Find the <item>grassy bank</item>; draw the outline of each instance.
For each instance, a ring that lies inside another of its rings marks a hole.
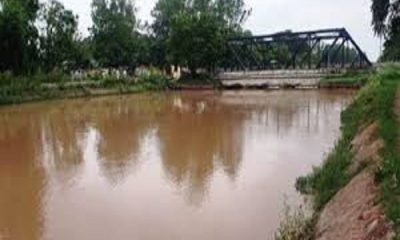
[[[210,74],[197,74],[193,76],[189,74],[185,74],[177,81],[175,87],[178,89],[199,89],[199,90],[203,89],[212,88],[216,89],[221,87],[221,82]]]
[[[376,174],[377,178],[381,185],[381,193],[380,200],[384,207],[387,217],[393,221],[397,239],[400,239],[400,143],[399,132],[400,124],[395,113],[395,106],[396,90],[400,92],[400,67],[393,67],[386,69],[380,77],[384,83],[381,87],[380,96],[380,105],[385,107],[380,107],[378,122],[379,120],[380,136],[385,140],[385,145],[381,154],[384,160],[383,164],[379,168]]]
[[[321,83],[319,84],[323,87],[338,86],[352,86],[359,87],[364,85],[368,83],[369,78],[373,73],[374,75],[374,71],[370,70],[350,70],[346,72],[341,74],[333,74],[325,76],[321,79]]]
[[[313,169],[312,173],[307,176],[299,178],[296,184],[296,188],[303,194],[311,196],[315,215],[310,219],[303,219],[308,222],[314,222],[317,215],[333,196],[348,183],[357,172],[349,173],[348,168],[352,162],[353,154],[351,151],[351,143],[359,131],[373,122],[378,123],[379,129],[379,135],[384,141],[384,147],[380,154],[383,160],[382,164],[376,169],[376,179],[381,187],[381,192],[378,200],[382,205],[385,211],[386,216],[394,223],[394,227],[398,236],[400,232],[400,188],[399,184],[400,176],[400,164],[398,142],[398,132],[399,126],[394,111],[394,104],[396,96],[396,92],[399,88],[400,76],[400,67],[393,65],[386,65],[377,71],[369,73],[367,84],[360,91],[354,102],[343,112],[341,117],[342,125],[342,136],[324,162],[321,166]],[[286,230],[291,227],[284,222],[280,232],[305,232],[312,235],[308,225],[302,225],[295,231]],[[293,235],[282,235],[277,239],[300,239]],[[295,214],[291,217],[299,216]]]
[[[11,104],[39,100],[62,98],[92,96],[112,94],[132,93],[145,91],[164,90],[168,89],[172,83],[168,77],[158,73],[153,73],[142,75],[135,77],[120,78],[95,76],[82,80],[77,80],[65,75],[57,73],[49,74],[39,74],[31,76],[16,76],[4,73],[0,75],[0,104]]]

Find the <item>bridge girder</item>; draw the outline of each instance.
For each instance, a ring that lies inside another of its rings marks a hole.
[[[372,64],[366,55],[344,27],[336,29],[326,29],[313,31],[295,32],[283,32],[274,34],[234,38],[228,40],[227,45],[231,61],[223,63],[223,67],[226,71],[233,70],[242,70],[246,71],[255,70],[282,69],[320,69],[343,68],[366,68],[372,66]]]

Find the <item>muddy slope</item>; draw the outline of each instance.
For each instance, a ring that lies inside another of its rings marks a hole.
[[[384,144],[382,140],[378,138],[378,126],[374,123],[367,127],[360,133],[357,136],[352,143],[352,150],[355,156],[353,162],[348,171],[352,173],[359,172],[352,180],[331,199],[321,212],[317,222],[316,228],[315,239],[320,240],[335,240],[339,239],[348,240],[375,240],[390,239],[390,226],[384,215],[383,211],[376,201],[379,192],[379,188],[374,179],[374,168],[381,160],[379,153]]]

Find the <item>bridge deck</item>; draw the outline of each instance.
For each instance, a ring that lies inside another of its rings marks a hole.
[[[270,70],[272,71],[262,71],[240,72],[231,72],[221,73],[218,77],[224,87],[233,87],[237,86],[246,87],[259,87],[263,86],[274,87],[279,87],[288,86],[309,88],[310,87],[317,87],[320,82],[322,77],[328,74],[329,72],[325,70],[274,70],[276,71]]]

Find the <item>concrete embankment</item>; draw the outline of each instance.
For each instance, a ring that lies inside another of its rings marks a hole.
[[[339,82],[326,82],[322,81],[325,76],[338,76],[342,72],[338,71],[331,72],[324,70],[270,70],[266,71],[233,72],[226,72],[218,75],[218,79],[221,83],[223,88],[230,89],[238,89],[245,88],[243,89],[260,88],[359,88],[361,84],[348,84],[350,83],[343,84]]]

